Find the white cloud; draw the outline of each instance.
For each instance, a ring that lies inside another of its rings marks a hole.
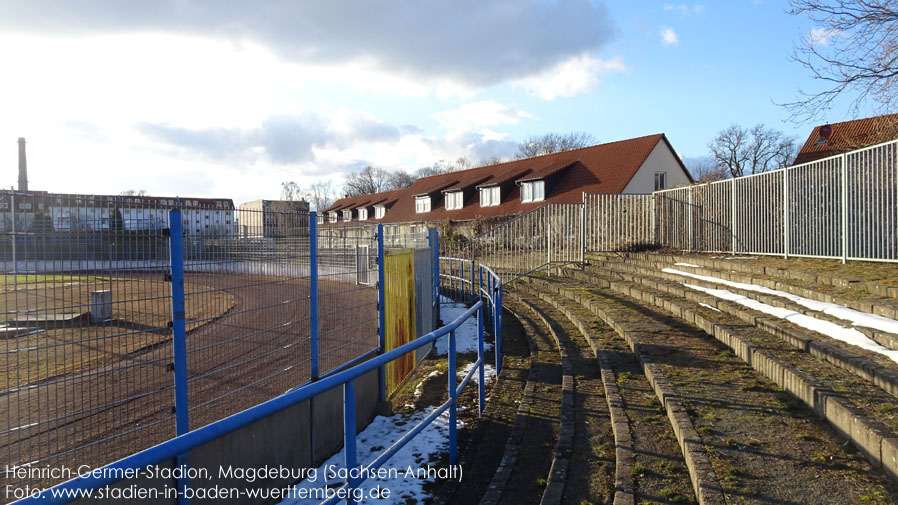
[[[677,33],[673,29],[669,27],[662,27],[659,33],[660,33],[662,44],[666,46],[678,46],[679,42]]]
[[[697,14],[703,13],[706,7],[702,4],[697,4],[690,6],[684,3],[678,4],[664,4],[663,10],[667,12],[678,12],[682,15]]]
[[[831,44],[831,40],[836,37],[841,36],[842,31],[837,29],[821,28],[814,28],[810,30],[808,41],[813,45],[828,46]]]
[[[525,111],[490,100],[467,103],[455,109],[442,111],[433,114],[434,118],[443,126],[452,131],[479,130],[487,126],[500,125],[511,125],[520,123],[523,119],[529,119],[534,117]]]
[[[613,73],[625,72],[627,68],[619,56],[608,60],[603,60],[586,54],[565,61],[541,73],[516,81],[512,85],[523,87],[529,94],[545,100],[553,100],[560,97],[570,97],[582,93],[590,91],[599,84],[601,75]]]
[[[326,2],[292,2],[280,0],[221,0],[213,2],[184,2],[180,0],[161,0],[150,2],[124,2],[116,0],[30,0],[26,2],[0,2],[0,30],[9,33],[30,33],[84,37],[146,33],[192,36],[239,45],[248,44],[261,45],[285,61],[298,64],[334,67],[360,64],[377,73],[427,82],[438,88],[465,86],[483,87],[532,75],[585,51],[598,51],[614,37],[616,27],[602,1],[545,2],[541,0],[495,0],[485,3],[479,0],[419,0],[410,5],[406,0],[334,0]]]

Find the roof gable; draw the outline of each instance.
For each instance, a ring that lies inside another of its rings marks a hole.
[[[822,128],[828,125],[819,125],[814,128],[792,164],[796,165],[810,162],[849,151],[877,144],[898,138],[898,114],[887,115],[830,124],[831,132],[828,139],[824,139],[821,134]]]

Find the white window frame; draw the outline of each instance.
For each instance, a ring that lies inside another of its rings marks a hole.
[[[368,212],[367,208],[359,208],[358,211],[358,219],[359,221],[363,221],[368,219]]]
[[[331,223],[336,223],[337,221],[337,215],[336,211],[332,211],[328,213],[329,221]]]
[[[522,182],[521,187],[521,202],[526,203],[544,201],[545,199],[545,180],[537,180],[535,181]]]
[[[415,201],[416,213],[426,213],[431,211],[431,196],[419,196],[415,197]]]
[[[352,211],[348,209],[342,211],[343,217],[343,222],[347,222],[351,221],[352,217]]]
[[[383,206],[375,206],[375,219],[382,219],[385,215],[386,208]]]
[[[533,187],[533,201],[545,201],[545,181],[543,180],[532,181]]]
[[[501,199],[501,190],[500,186],[492,186],[490,187],[480,188],[480,207],[496,206],[500,205]]]
[[[463,191],[452,191],[448,192],[444,195],[446,202],[446,210],[458,210],[463,208]]]
[[[654,187],[655,187],[654,191],[658,191],[663,190],[667,188],[667,183],[666,178],[667,172],[654,172]]]

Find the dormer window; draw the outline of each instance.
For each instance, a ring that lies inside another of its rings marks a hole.
[[[814,145],[814,147],[818,147],[826,144],[827,142],[827,138],[822,136],[818,138]]]
[[[431,208],[431,198],[428,196],[419,196],[415,198],[416,213],[423,213],[430,212]]]
[[[317,223],[319,224],[323,224],[325,218],[323,214],[318,214],[317,217]]]
[[[342,211],[343,215],[343,222],[347,222],[351,221],[352,217],[352,211],[350,210],[344,210]]]
[[[386,208],[383,206],[375,206],[375,219],[382,219],[385,215]]]
[[[521,199],[522,203],[543,201],[545,198],[545,182],[541,180],[536,181],[524,182],[521,185]]]
[[[337,221],[337,215],[336,211],[332,211],[328,213],[329,215],[329,222],[332,223],[336,223]]]
[[[368,212],[367,208],[362,208],[358,209],[358,218],[361,222],[368,219]]]
[[[500,203],[500,186],[493,186],[495,187],[480,188],[480,207],[494,206],[498,206]]]
[[[460,210],[463,206],[463,191],[453,191],[445,193],[446,207],[447,210]]]

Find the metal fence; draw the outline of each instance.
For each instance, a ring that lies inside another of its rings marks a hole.
[[[100,216],[94,226],[81,219],[78,226],[64,226],[32,216],[9,216],[0,248],[0,262],[4,267],[2,340],[0,355],[0,403],[6,415],[0,415],[0,467],[55,467],[100,466],[276,397],[316,377],[326,376],[379,350],[377,277],[379,273],[376,227],[333,225],[319,231],[307,212],[293,212],[278,216],[276,233],[238,234],[232,210],[219,212],[223,225],[206,234],[202,209],[185,208],[117,207],[111,214],[164,216],[164,220],[135,225],[109,224],[109,211],[71,209],[78,215]],[[4,482],[19,488],[54,485],[53,478],[8,479]]]
[[[654,205],[655,200],[651,194],[603,194],[583,193],[585,251],[634,251],[643,250],[656,244]]]
[[[760,174],[682,188],[661,191],[654,194],[657,245],[696,251],[830,258],[846,260],[898,261],[898,140],[820,160]]]
[[[548,266],[579,262],[583,260],[584,205],[549,203],[530,211],[478,235],[472,239],[472,254],[477,261],[490,267],[507,283],[518,277]]]

